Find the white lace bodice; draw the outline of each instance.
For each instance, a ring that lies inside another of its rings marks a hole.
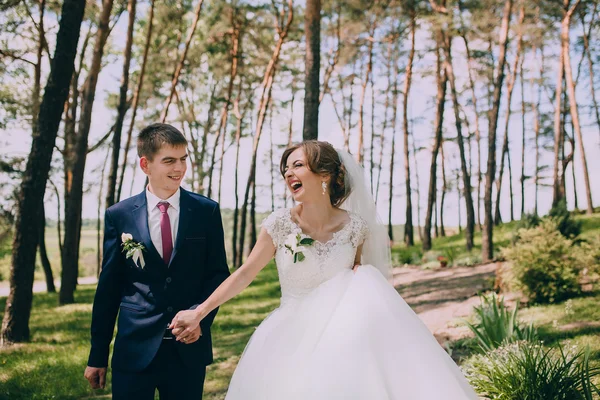
[[[315,240],[312,245],[306,246],[301,250],[305,257],[304,260],[294,262],[294,256],[285,245],[287,241],[291,240],[290,235],[294,236],[298,234],[305,237],[300,228],[291,218],[290,209],[279,209],[271,214],[263,221],[262,225],[270,235],[276,248],[275,258],[282,292],[282,305],[287,298],[305,295],[343,270],[353,268],[357,247],[364,241],[368,234],[368,227],[366,222],[356,214],[349,212],[350,221],[340,230],[334,233],[331,239],[324,243]]]

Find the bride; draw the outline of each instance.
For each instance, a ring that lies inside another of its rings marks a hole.
[[[234,273],[203,303],[194,310],[178,312],[170,326],[177,339],[184,342],[205,316],[248,286],[264,266],[275,256],[282,293],[281,305],[263,321],[252,336],[233,375],[226,398],[230,400],[354,399],[433,400],[458,400],[478,398],[454,362],[439,345],[425,326],[388,281],[391,269],[389,242],[384,226],[378,220],[374,202],[365,184],[362,170],[348,153],[335,150],[328,142],[306,141],[285,150],[280,165],[281,172],[298,206],[277,210],[265,219],[256,244],[245,263]]]

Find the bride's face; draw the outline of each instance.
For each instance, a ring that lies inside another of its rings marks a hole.
[[[302,202],[313,199],[318,196],[322,196],[322,182],[327,180],[312,171],[311,171],[304,152],[302,148],[298,148],[288,156],[284,176],[287,185],[295,201]]]

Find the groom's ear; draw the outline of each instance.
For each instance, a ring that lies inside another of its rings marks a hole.
[[[147,175],[148,175],[148,163],[149,163],[148,159],[144,156],[143,155],[140,159],[140,166],[143,172]]]

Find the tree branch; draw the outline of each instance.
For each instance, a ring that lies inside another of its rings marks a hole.
[[[33,62],[15,54],[10,52],[9,51],[0,49],[0,55],[11,58],[15,60],[17,60],[22,61],[34,66],[37,64]]]
[[[99,140],[96,144],[91,147],[88,147],[87,153],[89,154],[99,148],[110,136],[113,132],[115,128],[115,125],[113,125],[110,129],[105,135],[104,137]]]

